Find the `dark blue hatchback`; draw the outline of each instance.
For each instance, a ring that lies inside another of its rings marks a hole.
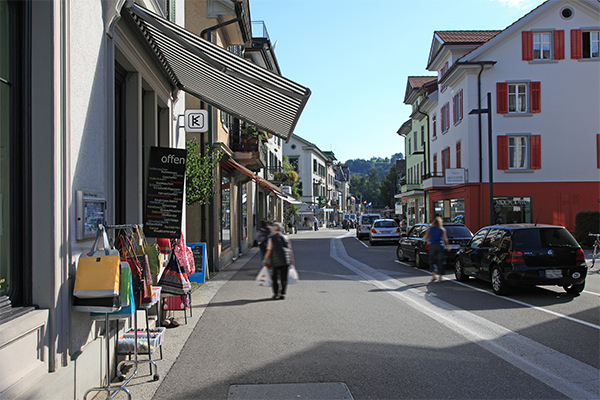
[[[457,281],[466,281],[470,276],[491,282],[495,294],[507,294],[511,287],[520,286],[551,285],[561,286],[569,293],[580,293],[584,289],[587,270],[584,254],[579,244],[565,228],[560,226],[531,224],[511,224],[484,227],[477,232],[470,241],[457,252],[454,269]]]

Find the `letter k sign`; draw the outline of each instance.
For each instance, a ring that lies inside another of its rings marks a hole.
[[[185,131],[191,133],[203,133],[208,131],[208,110],[185,110]]]

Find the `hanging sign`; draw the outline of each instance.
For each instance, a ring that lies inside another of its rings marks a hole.
[[[147,237],[170,238],[179,238],[181,233],[182,209],[183,203],[186,160],[187,149],[151,147],[149,165],[147,188],[146,207],[144,221],[144,232]]]
[[[191,133],[203,133],[208,131],[208,110],[185,110],[184,116],[185,120],[184,128],[186,132]]]

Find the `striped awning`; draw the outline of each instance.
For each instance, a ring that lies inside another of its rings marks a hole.
[[[291,136],[300,116],[311,93],[309,89],[252,63],[188,31],[173,23],[134,4],[129,10],[133,19],[168,75],[178,88],[237,118],[266,131],[288,140]]]

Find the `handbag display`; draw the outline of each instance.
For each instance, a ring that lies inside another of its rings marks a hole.
[[[183,295],[187,293],[191,290],[191,285],[187,275],[179,263],[176,254],[173,252],[169,261],[158,283],[162,288],[162,292],[177,295]]]
[[[160,249],[158,244],[148,244],[145,235],[143,234],[143,230],[139,229],[139,227],[136,227],[136,230],[141,242],[141,244],[137,246],[137,254],[144,254],[147,256],[150,270],[151,274],[159,274],[161,265],[160,258]]]
[[[177,241],[175,245],[173,250],[177,256],[178,261],[183,268],[188,276],[196,272],[195,267],[194,259],[192,249],[186,245],[183,234],[181,231],[181,237]]]
[[[94,243],[90,252],[86,254],[81,255],[78,262],[73,293],[75,297],[83,299],[106,298],[118,296],[120,291],[120,260],[118,254],[111,250],[105,229],[99,229]],[[104,249],[101,253],[96,248],[102,236]]]
[[[129,318],[135,311],[135,307],[134,302],[132,286],[132,276],[131,271],[128,264],[122,261],[121,266],[121,309],[111,314],[116,315],[121,315],[125,318]],[[91,316],[99,315],[99,313],[91,312]]]

